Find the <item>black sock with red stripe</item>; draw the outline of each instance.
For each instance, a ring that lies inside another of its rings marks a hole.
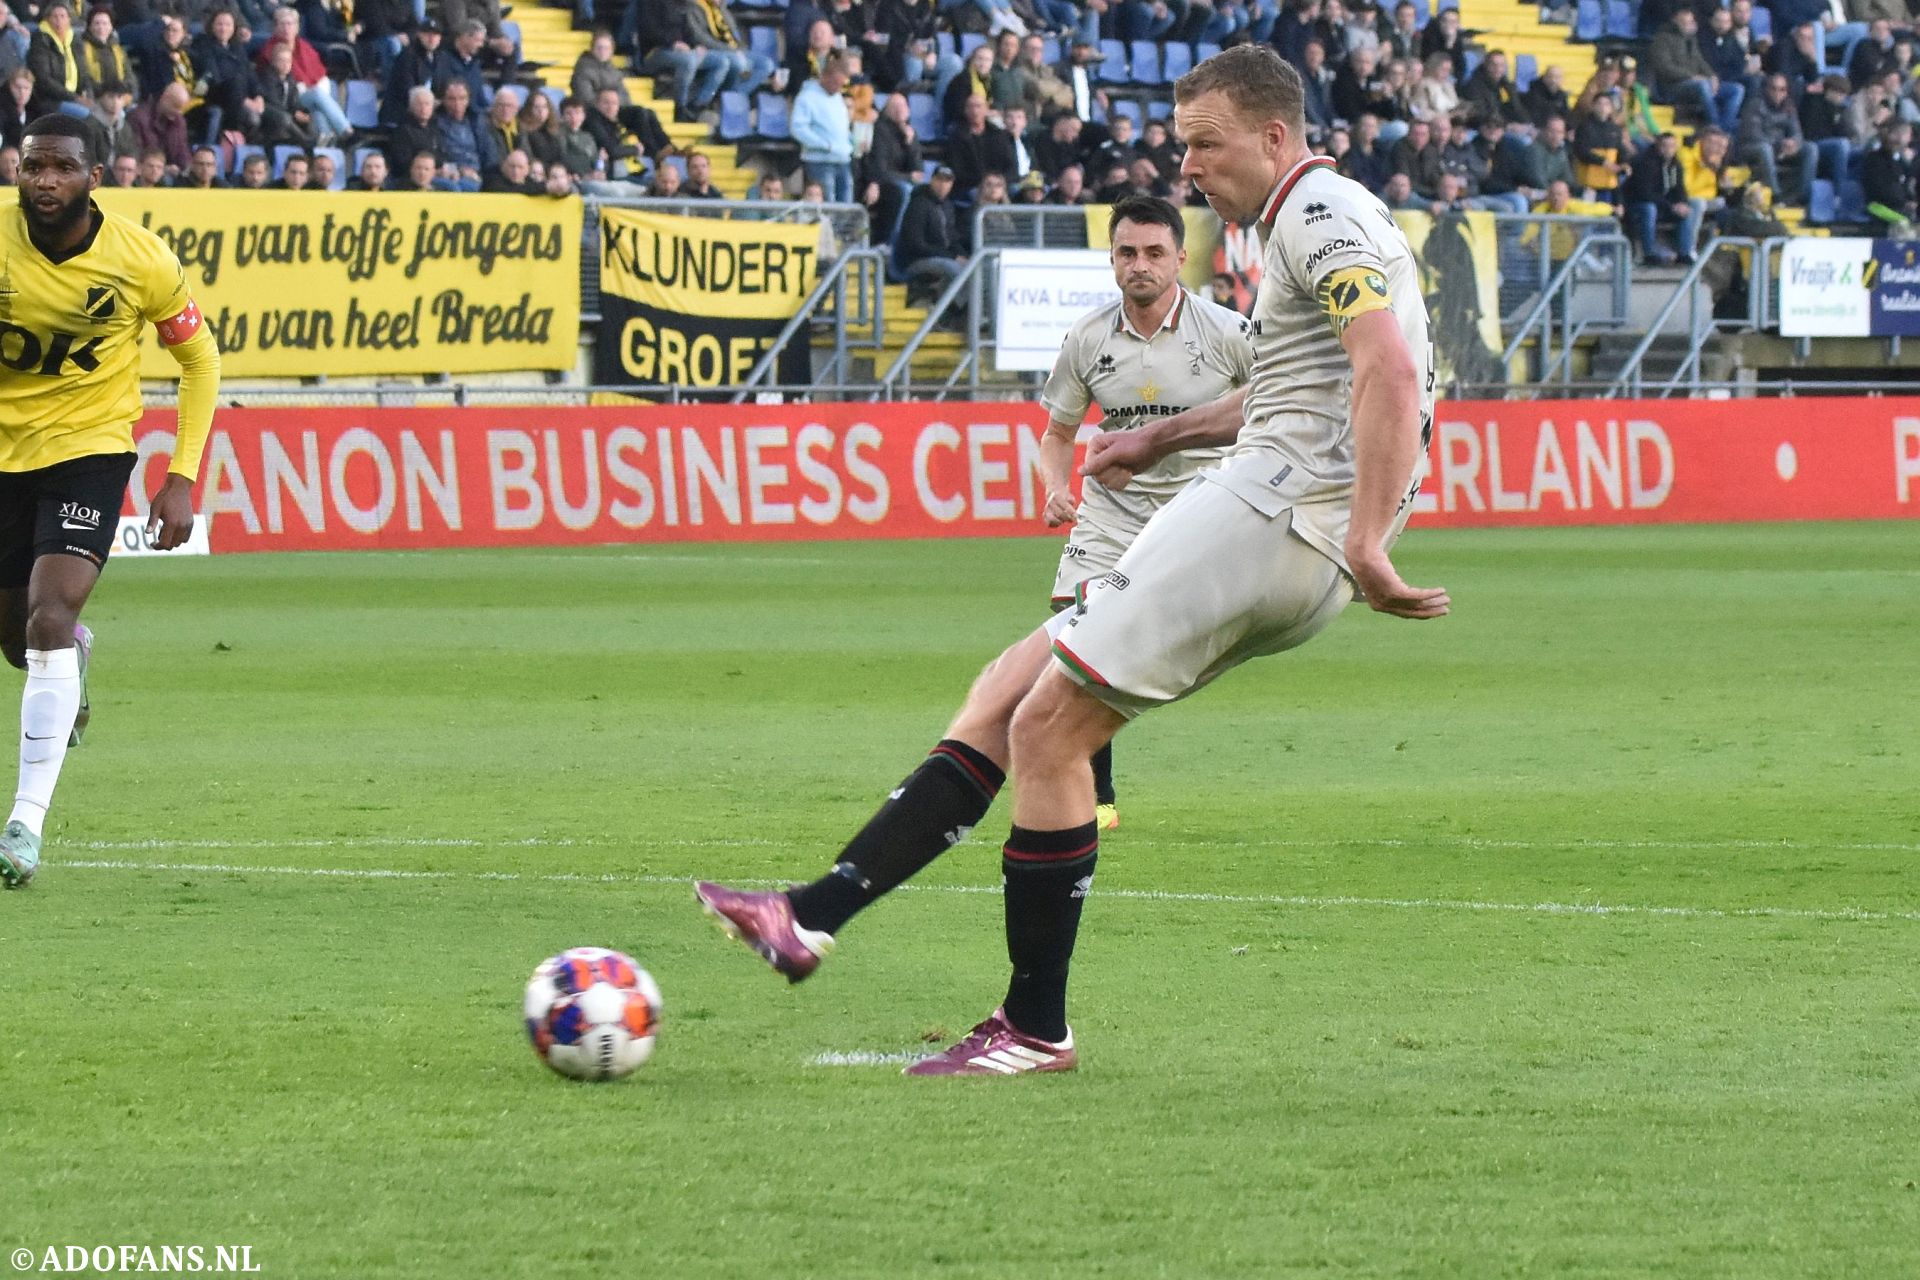
[[[796,919],[803,927],[834,934],[862,909],[914,875],[967,835],[986,814],[1006,775],[990,758],[962,741],[942,740],[844,849],[839,861],[826,876],[789,892]]]
[[[1009,958],[1014,970],[1004,1005],[1008,1021],[1025,1034],[1058,1044],[1068,1033],[1065,1012],[1068,971],[1086,894],[1091,886],[1098,850],[1097,825],[1091,823],[1063,830],[1037,831],[1014,826],[1003,851],[1004,899]]]

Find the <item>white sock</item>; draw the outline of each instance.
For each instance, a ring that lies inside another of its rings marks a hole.
[[[19,784],[10,820],[22,822],[36,837],[41,835],[81,699],[77,649],[71,647],[52,651],[27,650],[27,677],[22,700]]]

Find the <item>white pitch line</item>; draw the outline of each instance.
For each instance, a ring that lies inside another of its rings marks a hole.
[[[928,1054],[909,1052],[885,1052],[860,1050],[841,1052],[822,1052],[806,1060],[806,1065],[820,1067],[857,1067],[891,1065],[908,1065],[922,1060]]]
[[[1166,839],[1145,836],[1138,839],[1153,848],[1244,849],[1418,849],[1439,847],[1472,850],[1533,852],[1556,850],[1633,851],[1667,850],[1694,851],[1920,852],[1920,842],[1821,842],[1786,839],[1674,840],[1627,840],[1573,837],[1557,840],[1494,839],[1470,836],[1436,835],[1414,839],[1353,837],[1242,840]],[[181,839],[160,838],[66,842],[65,847],[104,852],[121,851],[403,848],[628,848],[739,849],[793,847],[794,840],[750,837],[694,839],[638,836],[624,837],[489,839],[478,838],[369,836],[359,837],[258,840]]]
[[[1635,917],[1675,919],[1765,919],[1861,922],[1920,922],[1920,911],[1880,911],[1861,908],[1815,909],[1776,907],[1723,908],[1629,904],[1541,902],[1501,902],[1436,898],[1396,898],[1343,895],[1267,895],[1116,889],[1098,889],[1097,897],[1129,901],[1291,907],[1307,909],[1347,908],[1608,917]],[[258,874],[312,878],[594,884],[691,885],[691,877],[638,874],[597,874],[431,871],[367,868],[325,868],[204,863],[146,863],[122,860],[76,860],[51,863],[49,869],[66,869],[233,875]],[[907,885],[901,891],[942,894],[998,895],[999,885]],[[737,885],[779,888],[786,880],[736,880]]]

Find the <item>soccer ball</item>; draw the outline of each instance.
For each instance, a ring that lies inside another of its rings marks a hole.
[[[592,1081],[616,1080],[630,1074],[650,1058],[660,1018],[661,995],[652,977],[625,953],[596,947],[572,948],[539,964],[526,987],[524,1006],[525,1025],[536,1054],[553,1070],[572,1079]]]

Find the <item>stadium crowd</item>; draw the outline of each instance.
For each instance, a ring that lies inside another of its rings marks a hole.
[[[575,25],[593,33],[561,92],[521,59],[518,31],[500,0],[312,0],[276,8],[260,0],[117,0],[76,13],[69,0],[6,0],[0,38],[0,179],[11,181],[24,124],[46,110],[93,117],[111,138],[110,181],[118,185],[567,193],[602,182],[680,199],[721,197],[704,154],[678,148],[657,114],[627,94],[628,74],[656,76],[680,121],[705,121],[760,155],[771,174],[747,196],[866,203],[876,241],[893,242],[902,267],[937,283],[964,262],[970,209],[999,202],[1104,203],[1133,192],[1196,203],[1169,127],[1165,81],[1219,44],[1267,40],[1301,71],[1314,146],[1396,208],[1618,215],[1648,261],[1690,259],[1709,224],[1749,234],[1777,234],[1774,204],[1808,207],[1816,220],[1872,220],[1902,230],[1916,217],[1920,89],[1909,0],[1640,0],[1583,84],[1556,66],[1520,69],[1477,45],[1456,9],[1382,0],[972,0],[571,0]],[[1138,75],[1124,54],[1146,40],[1165,52],[1165,78]],[[727,119],[731,105],[754,102],[757,126]],[[1662,133],[1653,105],[1671,105],[1680,132]]]

